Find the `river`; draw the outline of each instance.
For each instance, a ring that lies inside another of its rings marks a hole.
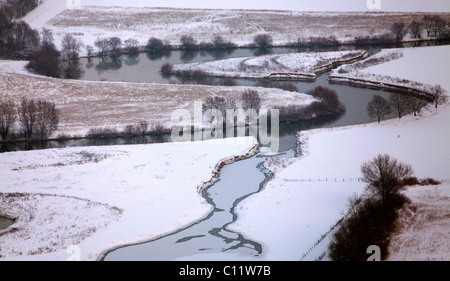
[[[246,238],[244,234],[231,232],[226,227],[238,218],[233,210],[239,202],[252,194],[261,190],[269,177],[268,173],[262,168],[262,164],[268,155],[263,154],[268,148],[260,147],[255,156],[224,166],[216,180],[209,186],[204,189],[202,196],[215,208],[207,217],[173,233],[144,243],[123,246],[104,253],[101,260],[247,260],[264,258],[264,245]],[[119,57],[80,59],[83,70],[81,80],[170,83],[177,82],[175,77],[164,77],[159,71],[164,62],[172,64],[261,55],[259,50],[250,48],[219,52],[196,51],[192,52],[175,51],[160,55],[141,53],[133,56],[123,55]],[[327,80],[329,72],[319,75],[315,82],[292,82],[300,92],[305,92],[317,86],[325,86],[334,90],[346,108],[345,113],[333,118],[323,118],[291,124],[280,125],[280,144],[277,156],[296,157],[296,135],[298,131],[316,128],[343,126],[376,121],[367,115],[366,105],[375,94],[388,98],[390,93],[372,89],[358,88],[336,84],[329,84]],[[2,147],[3,151],[75,146],[117,145],[170,142],[170,136],[141,137],[102,139],[83,139],[27,144],[9,144]],[[269,50],[274,53],[309,51],[309,49],[275,48]],[[259,85],[261,80],[243,79],[235,79],[238,85]],[[324,48],[319,51],[357,49],[352,46],[341,46],[334,48]],[[370,54],[378,52],[381,47],[365,47]]]

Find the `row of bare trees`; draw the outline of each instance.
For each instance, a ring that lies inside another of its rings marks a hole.
[[[399,119],[406,114],[413,111],[415,117],[420,112],[421,108],[428,104],[426,100],[409,95],[394,93],[392,93],[390,97],[389,101],[378,95],[373,96],[373,97],[369,102],[367,106],[367,111],[370,117],[377,118],[378,123],[379,122],[394,111],[395,111]],[[440,104],[444,104],[448,100],[448,96],[445,94],[446,92],[440,85],[436,85],[430,88],[430,93],[433,97],[433,103],[436,109]]]
[[[448,31],[448,24],[444,18],[438,15],[424,15],[421,20],[414,20],[408,25],[403,22],[396,22],[391,25],[391,32],[396,41],[401,41],[404,37],[409,32],[412,38],[422,38],[422,32],[426,30],[427,37],[432,37],[430,36],[439,37],[444,36]]]
[[[7,141],[16,137],[25,139],[26,140],[45,140],[49,138],[54,131],[58,128],[59,118],[59,112],[54,103],[42,100],[31,100],[23,98],[18,106],[11,100],[0,100],[0,135],[3,141]]]

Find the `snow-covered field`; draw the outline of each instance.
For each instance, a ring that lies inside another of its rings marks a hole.
[[[239,45],[247,45],[252,43],[255,35],[263,33],[271,34],[276,45],[297,42],[298,38],[307,39],[311,37],[327,37],[331,34],[341,41],[353,40],[355,36],[379,35],[388,32],[391,24],[395,21],[402,21],[409,22],[422,15],[411,13],[390,13],[378,12],[374,13],[360,12],[309,12],[289,11],[291,6],[281,6],[274,1],[272,10],[258,10],[258,4],[254,5],[256,10],[224,10],[173,8],[155,8],[154,4],[150,7],[147,1],[113,1],[95,0],[85,1],[47,0],[43,5],[23,18],[34,28],[40,29],[44,27],[53,31],[56,44],[59,48],[61,39],[65,34],[70,33],[83,41],[87,45],[94,46],[95,39],[116,36],[124,40],[131,38],[137,39],[143,46],[152,35],[175,45],[180,43],[180,36],[185,35],[191,35],[199,42],[209,42],[218,35]],[[80,6],[72,5],[66,3],[80,3]],[[159,6],[165,6],[163,2]],[[446,18],[449,14],[443,14]]]
[[[314,80],[316,77],[316,73],[330,68],[337,64],[355,61],[364,58],[368,55],[366,51],[360,50],[354,51],[317,52],[305,53],[294,53],[269,55],[254,57],[234,58],[215,61],[173,65],[173,71],[200,70],[214,76],[249,78],[282,77],[295,79],[304,78]]]
[[[317,129],[300,133],[304,155],[285,168],[279,170],[263,190],[241,202],[237,207],[238,221],[229,227],[244,233],[250,238],[262,243],[267,259],[298,259],[304,256],[319,238],[329,230],[342,216],[346,209],[347,198],[354,193],[361,196],[366,184],[357,181],[360,175],[360,165],[381,153],[387,153],[402,162],[412,165],[416,176],[420,178],[430,177],[447,182],[450,178],[450,132],[448,123],[450,119],[450,105],[446,105],[435,109],[430,105],[419,117],[410,116],[384,121],[380,124],[375,123],[328,129]],[[438,195],[438,200],[427,200],[426,205],[416,194],[421,187],[409,188],[405,195],[410,195],[417,206],[417,212],[421,212],[430,204],[440,211],[439,216],[428,215],[426,219],[421,220],[422,227],[405,227],[398,238],[417,236],[423,239],[411,239],[406,245],[417,250],[413,251],[405,250],[405,255],[395,255],[396,248],[390,249],[396,259],[415,259],[435,257],[448,259],[450,251],[448,241],[449,229],[438,225],[448,225],[450,216],[448,191],[449,185],[444,183],[433,195]],[[449,92],[450,82],[448,78],[450,68],[450,46],[434,47],[398,50],[403,52],[403,57],[363,70],[369,73],[388,75],[432,85],[439,84]],[[306,255],[305,259],[317,259],[324,251],[312,251],[315,255]],[[429,246],[434,240],[438,240],[441,247]],[[395,247],[403,242],[398,241],[391,246]],[[417,220],[406,220],[411,225]],[[322,249],[326,251],[326,245],[321,244]]]
[[[194,101],[205,101],[208,97],[219,96],[229,99],[234,99],[239,106],[241,102],[241,93],[250,87],[204,86],[200,85],[173,85],[149,83],[101,82],[56,79],[34,75],[24,74],[23,67],[26,62],[13,62],[5,61],[0,63],[0,96],[13,99],[17,104],[22,97],[37,99],[42,99],[53,102],[60,111],[60,122],[58,130],[54,132],[54,136],[61,134],[72,136],[84,136],[90,128],[114,128],[121,130],[128,125],[135,125],[145,121],[152,125],[159,124],[169,128],[179,123],[171,121],[172,113],[178,109],[188,109],[193,117]],[[316,100],[311,96],[301,93],[258,87],[251,87],[258,91],[262,102],[261,107],[267,109],[280,107],[286,104],[306,105]]]
[[[174,143],[143,145],[68,148],[5,153],[0,155],[0,176],[2,180],[0,187],[0,214],[5,214],[16,218],[16,222],[8,228],[0,231],[0,259],[13,260],[65,260],[74,254],[69,250],[78,249],[82,260],[95,260],[102,252],[116,246],[151,239],[184,227],[208,214],[212,208],[197,190],[213,177],[219,162],[253,153],[255,145],[255,138],[244,138],[207,141],[200,143]],[[71,245],[79,246],[74,249]]]

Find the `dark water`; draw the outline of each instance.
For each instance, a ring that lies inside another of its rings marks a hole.
[[[121,260],[194,260],[198,259],[203,260],[211,259],[216,260],[226,260],[235,259],[244,260],[258,258],[262,253],[262,246],[256,242],[247,239],[241,234],[228,230],[226,226],[236,219],[233,209],[237,203],[253,193],[258,191],[265,179],[265,174],[260,171],[261,162],[265,159],[258,156],[254,156],[248,159],[224,166],[220,173],[219,178],[209,187],[203,190],[203,196],[215,209],[204,219],[187,228],[177,232],[149,242],[118,248],[106,254],[104,260],[108,261]]]
[[[258,242],[247,239],[245,235],[228,230],[227,226],[237,219],[234,209],[239,202],[264,187],[267,175],[260,165],[267,156],[260,152],[265,150],[264,146],[255,156],[223,167],[217,180],[203,191],[203,196],[215,209],[205,218],[189,227],[179,230],[174,233],[148,242],[117,248],[105,254],[102,258],[106,260],[241,260],[264,258],[264,248]],[[254,49],[237,49],[226,52],[193,52],[173,51],[167,54],[159,55],[141,53],[134,56],[128,56],[82,59],[81,63],[85,66],[83,80],[169,83],[178,82],[176,77],[164,77],[159,71],[162,65],[168,62],[172,64],[251,56],[266,54]],[[318,86],[325,86],[335,91],[346,108],[345,114],[331,118],[320,118],[310,121],[305,121],[280,125],[280,145],[279,154],[288,157],[295,157],[296,135],[298,131],[316,128],[350,125],[376,121],[367,115],[366,105],[375,94],[388,98],[390,93],[383,91],[352,87],[336,84],[329,84],[327,80],[328,73],[324,73],[314,82],[293,82],[299,92],[306,92]],[[115,145],[171,142],[170,136],[146,137],[139,137],[103,139],[89,139],[58,141],[30,144],[19,144],[3,146],[1,150],[37,149],[57,147],[79,146]],[[268,50],[273,53],[312,51],[308,49],[275,48]],[[237,85],[260,85],[261,80],[236,79]],[[347,50],[357,48],[350,46],[341,46],[337,48],[323,48],[317,51]],[[381,47],[365,48],[371,54],[378,52]]]
[[[0,230],[6,229],[7,228],[15,222],[15,220],[2,216],[0,216]]]

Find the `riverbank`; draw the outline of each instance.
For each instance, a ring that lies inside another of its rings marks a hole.
[[[375,123],[328,129],[318,129],[299,133],[303,155],[293,163],[278,169],[274,177],[261,192],[250,197],[239,204],[237,209],[238,219],[230,228],[244,233],[251,239],[260,242],[265,250],[267,259],[297,260],[301,258],[310,259],[326,258],[327,243],[320,243],[321,250],[310,252],[310,248],[340,220],[347,209],[347,199],[353,194],[360,195],[364,192],[365,184],[360,181],[360,165],[380,153],[387,153],[402,162],[412,165],[416,176],[420,178],[431,177],[445,182],[449,180],[450,171],[448,165],[450,154],[448,147],[450,140],[450,131],[446,129],[450,118],[450,107],[448,104],[437,109],[430,105],[417,117],[410,115],[397,119],[383,121],[379,124]],[[445,74],[450,72],[449,46],[411,49],[405,49],[401,58],[364,69],[369,73],[380,74],[432,85],[439,84],[449,92],[450,83]],[[405,259],[437,258],[445,256],[450,250],[447,246],[437,250],[423,241],[433,241],[433,235],[448,235],[448,229],[435,228],[431,217],[420,230],[421,243],[417,240],[411,240],[410,249],[417,247],[424,251],[421,256],[403,255]],[[447,215],[438,218],[448,224],[448,207],[443,207],[442,202],[449,202],[444,192],[438,200],[430,202]],[[420,198],[413,203],[418,204],[417,212],[421,211]],[[415,224],[411,219],[403,222]],[[405,225],[403,229],[411,229]],[[438,188],[445,189],[446,185]]]
[[[138,125],[143,121],[147,122],[150,128],[157,125],[161,126],[167,130],[180,123],[172,120],[172,113],[176,110],[181,109],[188,110],[194,117],[194,101],[205,102],[207,98],[217,96],[230,100],[235,100],[238,106],[241,102],[241,95],[245,90],[252,89],[257,91],[261,99],[261,108],[271,109],[280,107],[287,103],[300,106],[305,106],[317,100],[311,96],[296,92],[292,92],[271,88],[238,86],[232,87],[220,86],[182,85],[147,83],[103,82],[57,79],[35,75],[27,74],[23,68],[27,62],[20,62],[0,61],[0,92],[2,97],[12,99],[18,103],[22,98],[33,99],[41,99],[55,103],[56,108],[60,110],[59,125],[52,137],[56,138],[59,134],[67,138],[81,138],[87,135],[90,129],[104,128],[122,130],[129,125]],[[202,125],[191,123],[196,126]]]
[[[23,19],[32,27],[39,29],[44,27],[52,31],[55,37],[55,42],[59,49],[61,39],[65,34],[69,33],[79,39],[86,45],[94,46],[95,40],[100,37],[105,38],[116,36],[124,40],[131,38],[137,39],[141,46],[145,46],[151,35],[173,46],[179,46],[181,36],[186,35],[192,36],[197,42],[211,42],[215,35],[219,35],[238,46],[244,47],[254,45],[253,40],[256,35],[264,33],[273,37],[273,46],[290,46],[298,44],[299,39],[307,42],[311,37],[322,40],[339,41],[342,45],[354,41],[355,37],[378,36],[390,32],[391,23],[400,20],[408,23],[428,13],[374,12],[305,12],[276,10],[278,6],[274,4],[272,10],[231,10],[164,8],[147,7],[144,1],[137,2],[131,1],[115,1],[113,5],[106,1],[91,1],[87,3],[81,2],[79,7],[68,7],[65,0],[49,0]],[[437,13],[446,19],[450,17],[448,13]],[[84,49],[81,55],[85,55]]]
[[[169,73],[183,75],[186,73],[194,75],[200,71],[206,76],[236,78],[253,78],[279,80],[315,81],[317,75],[340,65],[352,63],[367,57],[368,53],[363,50],[356,50],[352,51],[295,53],[268,55],[253,57],[236,58],[206,62],[173,65],[173,70]]]
[[[72,244],[78,246],[81,260],[96,260],[102,252],[117,246],[149,240],[187,226],[207,215],[212,208],[197,191],[211,179],[224,163],[250,156],[255,148],[255,139],[249,138],[205,141],[201,143],[176,143],[55,149],[5,153],[0,158],[0,174],[3,180],[0,189],[0,214],[15,218],[16,222],[0,232],[1,260],[65,260],[72,255],[67,251]]]

